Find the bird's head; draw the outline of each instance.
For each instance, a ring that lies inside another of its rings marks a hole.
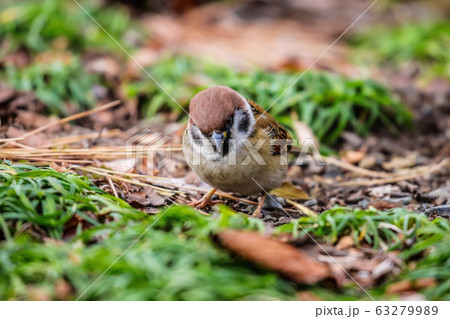
[[[226,155],[228,153],[230,145],[230,139],[238,140],[248,138],[253,132],[255,121],[251,108],[247,101],[244,97],[234,90],[225,86],[215,86],[202,91],[195,95],[192,99],[189,106],[190,118],[189,130],[192,138],[197,139],[209,139],[216,152]]]

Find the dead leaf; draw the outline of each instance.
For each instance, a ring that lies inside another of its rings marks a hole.
[[[324,299],[322,299],[312,292],[310,291],[299,291],[297,294],[297,299],[303,301],[321,301]]]
[[[345,152],[341,158],[344,161],[351,164],[355,164],[358,163],[365,158],[366,154],[366,152],[361,150],[359,151],[347,150],[349,151],[345,151]]]
[[[362,168],[369,169],[373,168],[376,164],[377,163],[377,159],[373,156],[367,156],[365,157],[359,161],[359,165],[358,166]]]
[[[336,249],[340,250],[347,249],[353,246],[354,246],[354,241],[352,237],[348,235],[343,237],[342,237],[336,245]]]
[[[305,123],[298,120],[298,116],[296,112],[292,112],[291,115],[294,120],[293,121],[293,128],[297,137],[299,141],[299,145],[301,146],[305,144],[309,139],[309,141],[313,141],[317,148],[320,146],[318,140],[314,134],[311,128]]]
[[[417,160],[417,155],[415,154],[411,154],[405,157],[400,157],[396,156],[394,157],[388,162],[382,164],[382,167],[387,170],[397,170],[411,167],[415,165]]]
[[[6,102],[11,99],[15,96],[15,90],[5,85],[2,85],[0,82],[0,103],[2,103]]]
[[[414,281],[412,280],[403,280],[392,284],[387,287],[386,292],[388,294],[396,294],[419,290],[422,289],[435,286],[437,283],[435,278],[421,278]]]
[[[108,56],[99,56],[89,61],[86,65],[86,69],[88,72],[103,75],[109,79],[113,79],[119,76],[121,72],[121,65],[117,60],[112,57]]]
[[[217,235],[218,239],[222,246],[246,259],[278,272],[288,277],[298,283],[302,283],[313,284],[330,276],[330,268],[324,264],[313,259],[301,251],[291,246],[274,239],[266,237],[256,232],[248,232],[240,230],[225,230]]]
[[[34,147],[44,145],[46,144],[48,140],[48,136],[46,134],[42,133],[38,133],[27,137],[21,141],[22,144],[32,146]],[[11,126],[8,127],[7,134],[6,134],[8,138],[16,138],[21,137],[27,133],[27,131],[15,127],[11,125]]]
[[[287,202],[292,205],[298,209],[303,213],[308,216],[316,216],[318,215],[307,207],[298,203],[295,202],[288,199],[286,199]]]
[[[309,197],[302,189],[298,188],[289,182],[284,182],[280,187],[275,189],[270,192],[270,194],[286,199],[295,200],[305,200],[309,199]]]
[[[28,129],[35,129],[51,124],[49,123],[54,123],[58,122],[58,118],[55,116],[45,116],[34,112],[26,111],[17,111],[17,117],[16,121],[24,127]],[[46,134],[57,132],[61,130],[61,125],[55,125],[46,130]]]
[[[74,59],[74,55],[69,51],[65,51],[55,50],[53,51],[47,51],[39,54],[35,56],[34,62],[37,64],[46,64],[55,63],[55,61],[59,62],[64,65],[66,65],[71,64]]]
[[[72,292],[72,289],[70,285],[64,279],[60,279],[55,283],[55,287],[54,289],[56,296],[59,300],[64,300],[68,299],[68,298]]]
[[[378,186],[379,187],[374,187],[371,189],[370,189],[369,193],[371,196],[379,198],[379,197],[383,197],[390,194],[394,192],[399,192],[400,190],[400,188],[398,186],[394,185],[394,186],[389,184],[388,185]]]
[[[28,286],[27,289],[28,299],[34,301],[49,301],[51,300],[50,296],[46,290],[44,288],[32,286]]]
[[[131,205],[136,208],[140,208],[148,206],[153,206],[157,207],[161,206],[165,204],[165,198],[157,193],[151,188],[149,187],[145,187],[142,191],[138,192],[131,193],[127,196],[127,200],[130,204]]]
[[[401,202],[391,202],[383,200],[379,201],[373,202],[368,205],[369,207],[373,207],[378,210],[382,211],[393,208],[402,206]]]

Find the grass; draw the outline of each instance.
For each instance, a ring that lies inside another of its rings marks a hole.
[[[41,1],[13,1],[7,0],[0,5],[0,37],[2,44],[0,52],[0,57],[4,54],[13,52],[20,48],[25,49],[31,53],[43,52],[53,49],[55,45],[60,45],[64,43],[67,48],[73,52],[81,52],[88,49],[105,52],[117,52],[122,53],[115,43],[91,20],[89,16],[78,7],[74,1],[47,0]],[[126,46],[132,44],[126,39],[127,30],[134,32],[129,14],[123,7],[102,6],[102,1],[96,0],[92,1],[78,1],[113,37]]]
[[[3,68],[0,67],[0,76],[4,82],[16,89],[22,91],[35,93],[38,99],[44,103],[49,114],[64,116],[92,107],[96,101],[92,89],[95,84],[110,86],[98,76],[90,74],[84,70],[82,55],[93,52],[97,54],[105,53],[123,58],[125,54],[104,31],[99,28],[93,20],[73,1],[48,0],[40,1],[19,1],[4,1],[0,5],[0,59],[9,54],[15,54],[19,49],[31,57],[29,65],[18,67],[6,62]],[[135,48],[142,37],[143,32],[137,29],[125,7],[115,6],[104,6],[102,0],[78,1],[108,32],[115,39],[128,49]]]
[[[269,111],[283,124],[292,129],[291,112],[296,112],[300,120],[309,125],[323,144],[334,144],[344,130],[350,130],[364,136],[374,127],[380,126],[395,132],[411,123],[411,116],[404,106],[384,87],[375,81],[364,79],[353,79],[335,74],[312,71],[305,74],[284,94],[285,90],[299,77],[299,73],[280,73],[258,70],[243,72],[185,56],[174,56],[160,60],[149,71],[173,97],[175,101],[164,92],[146,75],[142,74],[140,79],[132,81],[123,78],[121,83],[107,83],[106,79],[88,74],[83,69],[83,56],[87,53],[120,53],[120,58],[124,58],[124,54],[114,41],[91,20],[89,16],[72,1],[46,0],[41,2],[8,1],[0,7],[0,57],[21,50],[33,57],[32,63],[24,67],[7,66],[0,74],[6,83],[19,90],[34,92],[47,107],[49,112],[60,116],[92,106],[96,102],[92,92],[93,85],[98,84],[125,92],[128,99],[139,98],[143,117],[152,118],[160,111],[169,110],[183,114],[178,104],[186,108],[191,97],[197,92],[210,86],[220,84],[232,87],[245,96],[254,100],[267,109],[283,94]],[[132,52],[138,45],[143,33],[141,26],[132,23],[128,11],[122,7],[103,7],[101,1],[80,1],[81,5],[120,43]],[[33,56],[70,51],[71,58],[69,62],[44,63]],[[67,105],[72,106],[69,113]]]
[[[399,256],[404,264],[403,273],[397,278],[390,278],[389,283],[402,279],[416,280],[422,278],[433,278],[438,281],[438,285],[428,288],[423,292],[428,300],[450,300],[450,223],[441,217],[431,221],[424,214],[420,214],[400,208],[396,208],[388,212],[380,212],[373,209],[366,210],[358,209],[351,210],[343,207],[336,207],[317,216],[317,218],[303,217],[288,224],[277,227],[276,233],[290,233],[295,237],[302,236],[308,233],[330,243],[336,243],[338,239],[345,235],[350,235],[357,245],[366,244],[375,249],[381,248],[387,251],[399,251]]]
[[[49,236],[60,240],[69,223],[76,228],[76,233],[80,232],[84,223],[91,225],[98,225],[106,219],[105,215],[113,213],[130,214],[137,214],[135,210],[130,209],[124,201],[109,195],[78,175],[67,173],[63,174],[49,168],[39,169],[29,165],[10,165],[6,163],[0,165],[0,220],[3,239],[13,238],[16,233],[21,234],[23,229],[27,229],[32,233],[39,233],[44,237]]]
[[[334,144],[344,130],[350,130],[365,136],[375,127],[383,127],[395,132],[411,123],[411,115],[407,109],[381,85],[372,80],[352,79],[335,74],[311,71],[307,73],[270,108],[270,113],[291,130],[292,120],[291,112],[296,112],[300,120],[308,124],[319,139],[325,144]],[[298,74],[290,73],[275,73],[259,70],[248,72],[236,72],[229,68],[183,56],[177,56],[162,60],[149,71],[160,81],[175,101],[157,86],[144,74],[140,80],[121,83],[128,99],[139,98],[144,117],[151,119],[160,111],[172,111],[184,115],[181,108],[187,108],[190,98],[199,91],[213,85],[224,84],[233,88],[245,96],[258,102],[261,106],[268,108],[298,78]],[[93,85],[99,83],[104,86],[113,86],[112,83],[101,83],[106,80],[85,72],[79,59],[73,57],[67,61],[56,61],[49,64],[34,63],[23,68],[8,66],[1,72],[7,83],[18,90],[35,92],[36,96],[45,104],[50,114],[67,115],[67,104],[79,111],[95,104],[95,98],[92,92]]]
[[[243,262],[236,262],[228,253],[217,248],[211,240],[204,235],[209,229],[208,223],[191,210],[186,208],[175,207],[164,213],[160,227],[153,227],[83,296],[82,300],[225,300],[248,299],[293,299],[295,292],[292,284],[267,271],[259,271]],[[30,286],[38,289],[51,298],[58,298],[55,293],[55,285],[63,279],[71,288],[71,292],[66,298],[75,300],[105,270],[155,221],[157,217],[150,217],[120,225],[116,223],[92,229],[76,241],[62,245],[51,243],[37,244],[27,243],[19,245],[15,243],[3,245],[1,252],[0,265],[2,272],[0,283],[0,292],[3,291],[2,299],[9,298],[28,299],[30,292]],[[88,244],[100,237],[105,239],[95,244]],[[185,232],[184,228],[192,229]]]
[[[374,209],[365,210],[361,209],[350,210],[343,207],[339,207],[320,214],[317,219],[301,218],[295,222],[281,226],[276,230],[279,232],[290,232],[296,237],[310,233],[334,244],[342,235],[350,235],[358,246],[362,241],[368,244],[375,249],[396,250],[406,248],[417,236],[428,236],[421,239],[424,248],[414,247],[410,250],[404,251],[406,257],[418,254],[427,247],[435,243],[442,238],[444,233],[450,230],[448,223],[445,223],[443,219],[438,219],[431,221],[424,215],[411,212],[401,208],[396,208],[389,212],[385,213],[381,213]]]
[[[322,72],[310,71],[298,80],[270,109],[270,113],[288,128],[292,127],[291,111],[296,112],[300,120],[306,122],[322,142],[328,144],[333,144],[344,130],[351,130],[361,135],[366,135],[373,127],[382,126],[396,133],[399,127],[407,127],[411,121],[411,114],[387,89],[375,81],[367,79],[353,79],[340,75]],[[190,98],[199,91],[213,85],[226,85],[232,87],[245,96],[256,101],[264,108],[269,108],[300,75],[296,73],[277,73],[260,70],[249,72],[240,72],[208,62],[202,62],[189,57],[175,56],[161,61],[148,71],[158,80],[182,107],[187,107]],[[170,109],[181,114],[182,110],[174,101],[157,87],[145,75],[141,81],[125,84],[125,90],[130,98],[141,97],[145,116],[151,119],[158,111]]]
[[[85,300],[295,300],[297,290],[309,290],[327,300],[356,300],[365,298],[355,286],[344,287],[341,292],[322,285],[299,286],[282,278],[276,274],[235,257],[215,243],[213,235],[223,229],[240,228],[264,232],[270,231],[261,220],[250,219],[221,206],[219,215],[205,216],[188,207],[178,206],[163,209],[159,215],[147,215],[131,207],[127,203],[106,194],[87,180],[77,175],[57,172],[50,169],[3,163],[0,172],[0,299],[18,300],[27,299],[77,299],[129,246],[133,245],[102,278],[81,297]],[[440,218],[430,221],[425,216],[399,209],[388,212],[335,208],[316,217],[303,217],[296,221],[320,242],[335,242],[345,235],[352,235],[358,244],[380,249],[399,251],[404,270],[398,277],[392,278],[386,284],[404,279],[435,278],[439,284],[422,291],[430,300],[448,300],[450,296],[448,264],[450,239],[448,235],[450,228],[448,221]],[[273,229],[274,234],[287,233],[298,236],[303,234],[295,222]],[[369,291],[378,299],[392,298],[383,295],[385,285]],[[71,231],[73,224],[73,220],[77,220],[76,232]],[[48,240],[46,236],[52,236],[56,240]]]
[[[362,32],[354,36],[350,42],[357,50],[357,54],[353,54],[363,63],[367,63],[372,65],[383,64],[396,70],[400,70],[410,63],[418,66],[422,77],[429,79],[439,76],[450,80],[450,23],[447,21],[428,21],[424,22],[415,22],[393,27],[376,26]]]
[[[335,243],[345,235],[351,235],[357,245],[398,252],[403,262],[403,273],[369,292],[377,298],[385,300],[384,289],[387,284],[403,279],[412,280],[427,277],[437,278],[438,284],[422,291],[429,300],[450,300],[450,249],[449,222],[443,219],[428,220],[425,216],[399,209],[387,212],[335,208],[315,217],[305,217],[274,229],[267,229],[262,221],[251,219],[222,207],[219,214],[204,217],[188,207],[174,206],[156,215],[148,215],[133,208],[125,202],[108,194],[83,177],[69,173],[60,173],[50,169],[6,162],[0,164],[0,299],[22,300],[37,299],[73,300],[79,296],[128,248],[133,245],[81,299],[91,300],[294,300],[298,290],[310,290],[327,300],[355,300],[367,298],[354,286],[344,287],[340,292],[325,286],[298,286],[274,273],[237,258],[216,244],[213,235],[223,229],[238,228],[298,236],[308,232],[321,242]],[[0,58],[22,49],[33,58],[31,64],[21,68],[9,65],[0,71],[2,80],[19,90],[34,92],[52,114],[67,115],[67,105],[75,105],[79,109],[88,108],[96,102],[91,87],[103,80],[84,71],[82,55],[93,52],[123,54],[114,42],[72,1],[46,0],[42,1],[6,1],[0,5]],[[348,78],[342,75],[309,71],[269,110],[284,125],[292,128],[291,112],[296,112],[299,118],[310,126],[322,143],[333,144],[345,129],[364,135],[376,126],[394,131],[411,123],[411,114],[385,87],[372,80]],[[299,77],[298,73],[278,73],[259,70],[244,72],[183,56],[165,58],[148,70],[183,107],[187,107],[190,98],[200,90],[216,84],[228,85],[267,108]],[[448,23],[436,23],[429,26],[407,26],[366,38],[355,38],[355,46],[376,52],[378,60],[388,64],[399,64],[404,60],[418,61],[421,66],[445,77],[449,74]],[[110,34],[128,49],[136,48],[141,34],[131,21],[128,11],[120,7],[103,7],[100,1],[81,1],[81,3]],[[128,98],[138,98],[144,114],[148,119],[162,111],[174,111],[184,115],[177,104],[143,74],[140,80],[120,83]],[[71,60],[44,64],[33,56],[59,51],[71,53]]]
[[[0,76],[12,87],[18,90],[28,92],[34,92],[39,100],[44,103],[49,113],[64,116],[69,115],[68,109],[72,109],[79,111],[92,107],[95,103],[95,98],[92,91],[93,84],[99,82],[99,77],[94,75],[89,74],[84,70],[80,61],[76,58],[72,58],[65,62],[56,60],[48,64],[38,63],[34,63],[23,68],[18,68],[10,65],[0,72]]]

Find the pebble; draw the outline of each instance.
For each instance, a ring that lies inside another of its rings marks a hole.
[[[262,209],[266,210],[271,211],[284,208],[283,207],[283,205],[287,202],[283,199],[278,197],[271,196],[268,196],[263,204]]]
[[[397,198],[386,199],[384,200],[396,203],[400,202],[403,204],[401,205],[406,205],[410,204],[411,200],[412,200],[412,196],[407,196],[403,197]]]
[[[368,199],[365,199],[363,200],[358,203],[361,207],[361,208],[366,209],[367,209],[370,202]]]
[[[417,194],[416,199],[418,201],[424,203],[422,202],[430,203],[428,202],[432,202],[434,201],[436,197],[431,196],[427,194]]]
[[[385,185],[372,188],[369,192],[369,193],[371,196],[380,198],[395,192],[399,192],[400,190],[398,186],[394,185],[388,185],[390,184],[386,185]]]
[[[305,202],[304,203],[303,205],[307,207],[310,207],[318,204],[317,198],[316,200],[315,198],[310,200],[309,200]]]
[[[398,198],[406,197],[410,196],[410,193],[402,192],[394,192],[390,194],[391,197]]]
[[[442,205],[446,204],[447,200],[447,198],[445,197],[439,197],[436,201],[436,203],[435,201],[436,205]]]
[[[418,185],[410,183],[411,182],[403,181],[399,181],[398,184],[402,190],[402,191],[406,191],[410,193],[412,193],[416,192],[419,187]]]
[[[267,215],[262,218],[264,222],[265,221],[277,221],[278,219],[270,215]]]
[[[427,214],[436,214],[442,217],[450,218],[450,205],[441,205],[443,206],[438,206],[429,208],[424,212]]]
[[[362,159],[359,163],[359,167],[366,169],[370,169],[374,167],[375,166],[377,162],[375,157],[371,156],[366,156],[366,157]]]
[[[342,171],[341,171],[340,167],[333,165],[327,165],[326,170],[324,176],[324,177],[335,178],[338,176],[342,175]]]
[[[428,193],[429,196],[437,198],[442,197],[446,198],[450,198],[450,186],[446,186],[434,190]]]

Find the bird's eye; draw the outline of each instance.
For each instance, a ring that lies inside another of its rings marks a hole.
[[[232,116],[229,116],[226,120],[226,126],[229,127],[233,124],[233,120]]]

